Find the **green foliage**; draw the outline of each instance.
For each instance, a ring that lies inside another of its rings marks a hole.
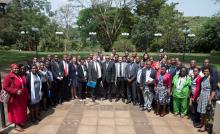
[[[10,47],[8,46],[0,46],[0,51],[6,51],[10,50]]]
[[[115,41],[113,45],[113,49],[114,48],[117,50],[115,51],[122,52],[126,50],[131,51],[129,52],[133,52],[137,50],[136,49],[135,45],[133,45],[131,40],[127,39],[120,39],[116,41]]]
[[[212,50],[214,50],[219,51],[220,49],[220,21],[220,17],[212,17],[211,19],[206,22],[200,30],[199,30],[197,39],[196,43],[195,48],[197,51],[210,52]]]

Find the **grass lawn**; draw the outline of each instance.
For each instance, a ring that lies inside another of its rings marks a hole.
[[[30,60],[34,55],[35,57],[35,52],[22,52],[16,51],[10,50],[12,51],[0,51],[0,69],[1,71],[8,67],[11,63],[23,63],[28,60]],[[185,57],[185,61],[188,62],[192,59],[196,59],[200,66],[201,65],[202,65],[203,60],[206,58],[210,59],[214,66],[220,71],[220,54],[210,54],[196,53],[194,54],[186,54]],[[39,57],[46,56],[49,54],[54,55],[52,54],[56,54],[60,56],[60,58],[63,54],[63,52],[39,52]],[[69,52],[68,54],[80,55],[83,57],[84,57],[90,54],[90,52],[83,52],[75,51],[73,52]],[[181,61],[182,59],[182,53],[167,53],[168,57],[178,57]],[[150,53],[148,54],[156,59],[158,59],[158,54],[156,53]],[[138,55],[142,56],[144,54],[142,53],[138,53]],[[123,53],[119,52],[120,55],[123,55]],[[106,54],[110,54],[110,52],[106,52]]]

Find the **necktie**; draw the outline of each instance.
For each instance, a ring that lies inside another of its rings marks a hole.
[[[67,69],[67,65],[65,61],[64,62],[64,73],[66,77],[68,74]]]
[[[106,62],[106,70],[108,67],[109,62]]]

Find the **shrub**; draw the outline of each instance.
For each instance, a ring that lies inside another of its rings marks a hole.
[[[133,52],[137,50],[136,49],[135,45],[132,44],[131,40],[127,39],[121,39],[119,40],[114,42],[113,47],[114,48],[117,50],[115,51],[122,52],[126,50],[131,51],[129,52]]]
[[[0,50],[2,51],[6,51],[10,50],[10,47],[8,46],[0,46]]]

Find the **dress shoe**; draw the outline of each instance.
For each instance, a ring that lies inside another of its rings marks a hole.
[[[114,101],[117,102],[121,99],[118,98]]]
[[[147,109],[143,107],[141,110],[141,111],[145,111]]]
[[[110,102],[112,102],[112,99],[109,99]]]
[[[131,101],[127,101],[126,104],[132,103],[131,102]]]

